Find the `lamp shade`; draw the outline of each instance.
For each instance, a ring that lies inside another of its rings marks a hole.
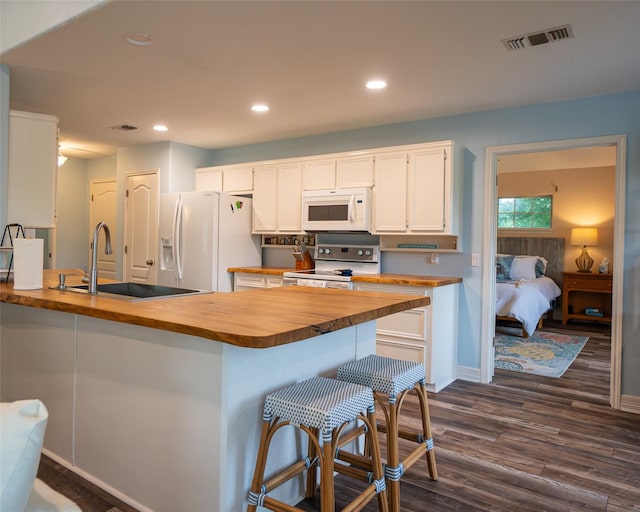
[[[580,246],[593,246],[598,244],[598,228],[572,228],[571,233],[570,244]]]

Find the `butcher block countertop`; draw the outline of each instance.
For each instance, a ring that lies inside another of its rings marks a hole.
[[[58,284],[58,273],[71,274],[66,277],[68,287],[81,284],[81,270],[44,270],[44,288],[39,290],[14,290],[12,282],[0,284],[0,301],[8,303],[75,314],[196,336],[249,348],[265,348],[295,342],[413,308],[429,305],[429,298],[424,296],[302,287],[287,287],[249,290],[235,293],[214,293],[135,302],[58,290],[47,288]]]
[[[362,282],[383,284],[434,287],[444,286],[463,282],[461,277],[445,277],[418,275],[387,273],[382,274],[361,275],[355,275],[351,278],[353,282]],[[228,272],[235,273],[250,273],[276,275],[282,275],[284,272],[295,271],[295,268],[289,268],[261,266],[253,267],[236,267],[228,268]]]
[[[253,266],[251,267],[231,267],[227,269],[228,272],[233,273],[251,273],[256,274],[275,275],[282,276],[286,272],[291,272],[296,271],[295,267],[289,267],[291,268],[283,267],[257,266]]]

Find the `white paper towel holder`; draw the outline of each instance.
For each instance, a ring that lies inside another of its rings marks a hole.
[[[14,290],[34,290],[43,288],[43,256],[44,240],[35,238],[17,238],[14,242]]]

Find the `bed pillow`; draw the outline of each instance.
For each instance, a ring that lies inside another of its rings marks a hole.
[[[536,256],[537,260],[535,268],[536,276],[538,278],[544,276],[546,273],[548,262],[546,259],[540,256]]]
[[[536,256],[515,256],[509,273],[511,280],[529,280],[536,279],[536,266],[539,260]]]
[[[33,488],[38,468],[48,416],[48,411],[42,402],[38,400],[24,400],[20,401],[0,403],[0,511],[24,511]]]
[[[514,256],[510,255],[498,255],[496,258],[496,280],[506,280],[510,279],[510,271]]]

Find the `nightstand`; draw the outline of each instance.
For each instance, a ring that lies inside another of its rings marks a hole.
[[[597,274],[574,272],[563,272],[562,299],[562,324],[566,325],[569,319],[593,320],[611,323],[612,295],[612,274]],[[588,314],[589,310],[594,313]]]

